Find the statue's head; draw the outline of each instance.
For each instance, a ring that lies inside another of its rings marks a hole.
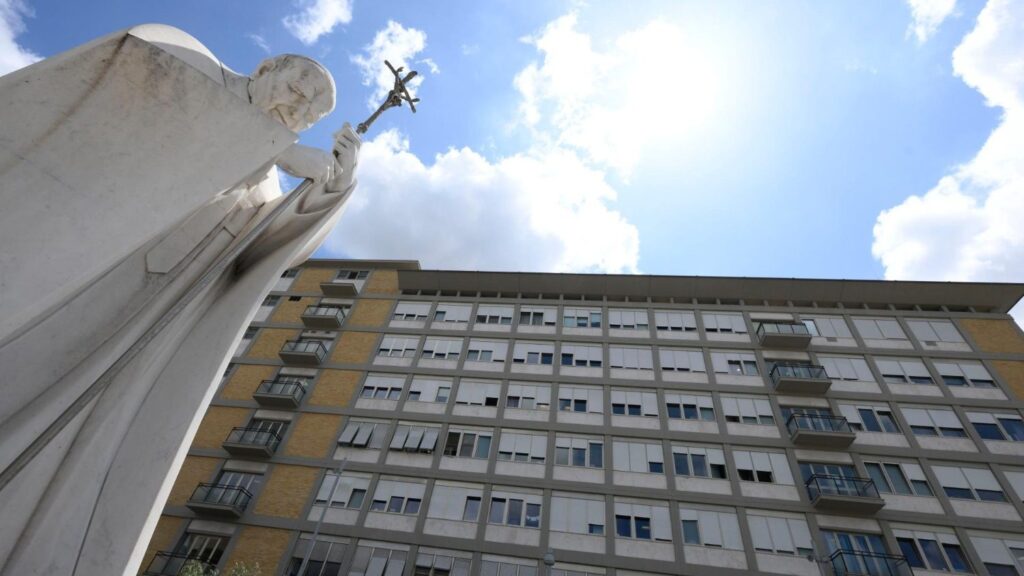
[[[249,93],[254,105],[296,133],[308,128],[333,110],[335,103],[335,83],[330,73],[316,61],[303,56],[287,54],[270,58],[262,61],[251,78]]]

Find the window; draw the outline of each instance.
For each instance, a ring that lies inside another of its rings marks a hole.
[[[401,321],[425,321],[430,312],[431,303],[427,302],[400,302],[396,306],[395,310],[392,316],[392,320]]]
[[[894,319],[870,318],[854,318],[853,322],[857,330],[864,340],[908,340],[899,323]]]
[[[936,346],[938,342],[961,344],[965,344],[964,340],[952,322],[948,320],[907,320],[907,324],[911,331],[921,344],[925,346]]]
[[[659,358],[662,371],[675,372],[687,372],[706,373],[704,357],[702,351],[693,349],[659,348]]]
[[[882,375],[884,381],[888,384],[919,384],[930,385],[935,384],[933,380],[924,364],[920,360],[908,359],[876,359],[875,361],[878,368]]]
[[[603,353],[601,345],[569,344],[563,344],[561,350],[561,365],[572,367],[601,367]]]
[[[624,499],[616,499],[614,506],[616,537],[623,538],[671,542],[671,532],[668,507],[665,502],[643,501],[635,501]]]
[[[711,355],[713,368],[715,373],[753,376],[757,376],[759,373],[755,356],[751,353],[737,352],[711,351]]]
[[[665,398],[667,414],[670,419],[715,421],[715,414],[711,395],[683,394],[665,392]]]
[[[345,473],[340,476],[328,470],[321,483],[316,496],[315,503],[319,505],[327,504],[333,508],[361,509],[365,501],[370,480],[370,476],[356,473]],[[335,487],[332,495],[331,486]]]
[[[384,422],[353,420],[347,423],[338,439],[338,444],[342,446],[367,449],[379,449],[383,447],[383,443],[388,430],[388,424]]]
[[[717,333],[730,333],[743,334],[747,333],[747,327],[742,315],[737,313],[712,313],[704,312],[702,315],[705,331],[710,334]]]
[[[818,355],[818,360],[825,370],[829,378],[833,380],[871,382],[876,381],[865,359],[861,357],[831,357]]]
[[[439,550],[420,547],[417,554],[413,576],[470,576],[471,565],[472,561],[471,554],[463,552],[447,550]]]
[[[582,386],[559,385],[558,389],[559,401],[559,411],[583,413],[603,413],[603,394],[601,389],[596,387]]]
[[[539,306],[521,306],[520,311],[519,326],[556,326],[556,309],[553,307]]]
[[[732,453],[738,476],[741,481],[764,483],[772,483],[792,485],[793,479],[786,453],[734,450]]]
[[[900,529],[894,529],[893,532],[901,551],[911,568],[929,569],[939,571],[950,572],[973,573],[972,568],[955,535],[951,533],[938,533],[927,531]]]
[[[512,318],[514,311],[513,306],[508,306],[480,305],[477,310],[476,319],[476,324],[503,325],[511,326],[512,322]]]
[[[899,434],[900,430],[888,407],[839,404],[841,414],[846,417],[851,428],[855,431],[861,431],[881,433],[890,433]]]
[[[378,356],[395,357],[414,357],[418,342],[418,337],[390,336],[385,335],[378,350]]]
[[[477,521],[479,517],[479,513],[481,505],[481,497],[469,496],[465,500],[465,505],[462,519],[465,521]]]
[[[248,492],[250,498],[257,492],[263,481],[263,475],[259,473],[250,473],[226,469],[220,472],[213,486],[209,488],[204,498],[204,502],[215,503],[238,504],[244,502],[243,507],[247,504],[248,500],[242,500],[244,493],[236,489],[242,489]]]
[[[363,387],[360,393],[360,397],[370,399],[384,399],[395,400],[399,399],[403,389],[405,377],[399,376],[394,376],[379,374],[369,374],[364,382]]]
[[[439,480],[434,485],[427,514],[429,518],[463,522],[477,522],[480,514],[483,487],[480,485],[441,481]]]
[[[409,401],[418,402],[427,402],[446,403],[449,398],[452,384],[450,380],[435,379],[418,376],[415,375],[410,385]]]
[[[728,479],[723,451],[718,448],[708,448],[691,446],[673,445],[672,449],[674,469],[677,476],[682,476],[721,479]]]
[[[995,388],[996,385],[992,377],[981,363],[966,361],[943,360],[934,362],[934,366],[939,373],[945,385],[956,388],[968,387],[979,388]]]
[[[752,511],[748,511],[747,518],[753,545],[756,551],[805,557],[813,554],[813,546],[809,529],[806,520],[801,516],[766,513]]]
[[[925,409],[901,407],[904,416],[913,433],[917,436],[936,436],[965,438],[966,434],[960,421],[951,409]]]
[[[396,514],[411,515],[418,515],[424,494],[425,488],[425,483],[405,481],[396,479],[380,479],[377,484],[370,507],[370,511],[384,512]]]
[[[430,426],[425,426],[400,423],[397,428],[390,444],[390,450],[395,451],[399,450],[409,452],[417,452],[427,454],[432,454],[435,450],[440,430],[440,427]]]
[[[247,350],[249,346],[256,337],[260,329],[250,326],[245,331],[241,339],[235,349],[233,355],[236,357],[243,355]]]
[[[508,346],[508,341],[471,339],[467,353],[467,361],[480,362],[504,363],[507,354]]]
[[[933,466],[932,468],[939,482],[947,496],[954,499],[968,499],[995,502],[1006,502],[1006,497],[990,469],[976,468],[967,468],[947,466]]]
[[[1024,422],[1018,414],[968,412],[967,417],[978,433],[984,440],[1011,441],[1024,442]]]
[[[554,345],[549,343],[532,342],[516,341],[513,351],[513,363],[521,364],[544,365],[553,365]]]
[[[433,318],[433,322],[460,323],[468,323],[472,309],[472,305],[468,304],[438,303]]]
[[[354,555],[349,576],[371,576],[396,575],[403,574],[408,554],[407,548],[403,547],[399,549],[392,548],[390,544],[361,541]]]
[[[840,317],[833,317],[821,316],[819,317],[803,317],[802,321],[813,336],[820,336],[833,341],[841,338],[846,339],[852,338],[852,335],[844,319]]]
[[[311,534],[301,533],[298,538],[288,567],[287,576],[299,576],[299,571],[308,553],[309,559],[305,572],[301,576],[338,576],[348,543],[348,539],[319,534],[314,542]]]
[[[547,436],[543,434],[536,434],[523,431],[502,430],[497,455],[498,460],[537,463],[541,464],[545,462],[547,447]]]
[[[572,308],[566,307],[563,311],[563,326],[573,328],[600,328],[602,324],[602,313],[600,308]]]
[[[293,278],[297,277],[299,270],[297,269],[289,269],[285,271],[284,271],[281,276],[283,278]]]
[[[620,390],[612,389],[611,394],[612,415],[618,415],[633,416],[654,417],[658,417],[657,402],[657,395],[654,391],[631,390]]]
[[[971,541],[990,576],[1019,576],[1024,573],[1024,540],[1018,535],[1012,535],[989,537],[971,535]]]
[[[934,496],[920,465],[911,463],[883,462],[865,462],[865,467],[869,476],[873,481],[878,491],[883,494],[891,494],[925,496]]]
[[[767,399],[746,397],[721,396],[721,401],[724,414],[727,422],[760,425],[767,425],[774,426],[775,422],[770,403]]]
[[[656,310],[654,314],[656,330],[660,332],[691,332],[695,333],[697,329],[695,314],[689,311]]]
[[[445,456],[468,458],[487,459],[489,456],[492,432],[485,432],[469,431],[453,429],[449,429],[446,444],[444,451]]]
[[[740,534],[737,516],[733,509],[712,509],[685,507],[679,509],[684,539],[684,544],[720,548],[732,550],[743,550],[742,540]]]
[[[621,346],[613,345],[609,347],[609,357],[610,367],[618,369],[647,370],[653,370],[652,351],[650,347],[643,347]]]
[[[649,329],[648,310],[614,309],[609,310],[609,329],[641,330],[645,331]]]
[[[438,338],[428,337],[425,341],[421,357],[427,359],[457,360],[461,352],[463,339],[459,338]]]
[[[651,443],[640,441],[629,441],[622,439],[614,439],[613,444],[613,470],[623,472],[647,473],[664,474],[664,461],[662,447],[660,443]]]
[[[488,512],[488,524],[500,524],[528,528],[540,528],[542,495],[538,495],[507,492],[497,489],[492,492]]]
[[[456,404],[464,405],[485,406],[497,406],[500,395],[500,383],[496,382],[468,380],[464,379],[459,384],[458,392],[456,398]]]
[[[550,530],[554,531],[588,535],[603,535],[605,524],[605,500],[602,496],[554,492],[551,499]]]
[[[506,399],[506,408],[529,410],[547,410],[550,405],[550,397],[551,393],[550,386],[545,385],[521,384],[509,383]]]
[[[573,437],[558,435],[555,440],[555,465],[595,468],[603,468],[603,440],[583,437]]]
[[[532,561],[499,557],[493,557],[485,554],[483,555],[480,576],[538,576],[536,561]]]
[[[341,269],[338,273],[335,279],[338,280],[346,280],[350,281],[357,280],[364,280],[368,277],[369,271],[363,270],[349,270]]]

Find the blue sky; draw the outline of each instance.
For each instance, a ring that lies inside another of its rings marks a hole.
[[[403,2],[341,0],[185,2],[0,0],[0,72],[134,24],[157,21],[186,29],[234,70],[249,72],[268,54],[299,53],[314,57],[331,69],[340,90],[336,111],[302,136],[303,143],[327,148],[341,122],[363,120],[382,91],[378,75],[384,56],[421,71],[419,112],[389,111],[366,137],[359,169],[360,189],[318,256],[419,259],[425,267],[755,276],[1020,281],[1024,256],[1024,0],[628,2],[475,1]]]

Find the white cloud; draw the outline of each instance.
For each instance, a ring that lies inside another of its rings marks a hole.
[[[397,22],[389,20],[385,28],[378,31],[370,44],[364,46],[362,54],[351,56],[351,60],[360,70],[364,85],[373,87],[373,92],[366,102],[370,109],[376,109],[393,87],[394,77],[384,64],[384,60],[388,60],[395,68],[404,67],[403,74],[407,74],[414,67],[409,63],[415,63],[414,57],[426,48],[426,32],[413,28],[407,28]],[[410,81],[407,85],[413,95],[423,80],[422,73]],[[426,63],[430,72],[436,74],[440,71],[437,66],[431,59],[421,59],[420,62]]]
[[[342,220],[323,245],[326,252],[364,258],[417,258],[427,268],[575,271],[636,272],[639,232],[619,214],[607,207],[617,194],[605,181],[603,173],[584,164],[573,152],[562,149],[528,151],[491,162],[469,148],[451,149],[426,164],[409,151],[408,142],[395,131],[385,131],[363,145],[359,162],[359,186]]]
[[[1021,281],[1024,273],[1024,172],[1024,10],[1024,2],[1004,0],[990,0],[980,13],[975,27],[963,40],[953,54],[953,70],[967,84],[980,92],[990,106],[1002,108],[1003,113],[999,124],[974,158],[940,180],[936,186],[921,196],[915,195],[880,214],[875,225],[872,252],[884,265],[886,278],[895,279],[918,279],[996,281]]]
[[[269,45],[263,36],[254,33],[250,33],[246,35],[257,47],[267,54],[270,54],[271,50]]]
[[[302,11],[286,16],[282,21],[284,27],[294,36],[307,45],[312,45],[322,36],[331,32],[338,24],[348,24],[352,18],[352,0],[299,0],[294,4]]]
[[[30,8],[19,0],[0,0],[0,76],[41,60],[40,56],[20,46],[16,41],[17,36],[25,30],[23,19],[34,15]]]
[[[913,34],[919,44],[926,42],[937,30],[944,20],[952,14],[955,8],[956,0],[907,0],[911,13],[913,21],[908,27],[907,36]]]

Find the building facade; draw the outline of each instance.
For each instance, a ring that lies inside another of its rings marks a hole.
[[[422,271],[416,262],[312,260],[281,277],[238,346],[171,491],[142,567],[144,574],[175,574],[188,556],[225,569],[239,562],[259,564],[264,575],[299,574],[318,575],[698,575],[961,574],[1024,575],[1024,335],[1006,313],[1024,293],[1024,285]]]

